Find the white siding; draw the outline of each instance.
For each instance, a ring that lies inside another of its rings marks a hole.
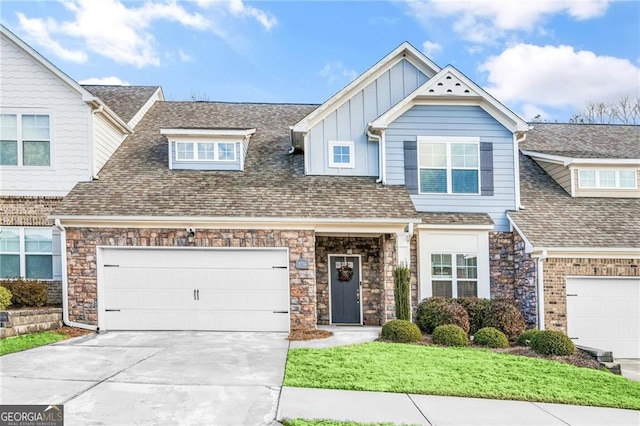
[[[571,194],[571,178],[569,168],[562,165],[541,161],[536,161],[545,171],[548,174],[569,194]]]
[[[121,144],[125,137],[120,129],[119,129],[102,114],[96,114],[94,117],[94,164],[93,173],[96,177],[100,170]]]
[[[164,100],[161,89],[159,87],[158,89],[135,115],[131,119],[127,124],[133,129],[154,104],[157,100]]]
[[[81,96],[33,58],[10,41],[2,36],[0,58],[0,109],[4,112],[50,114],[51,122],[52,163],[50,167],[32,167],[0,166],[0,195],[52,196],[65,196],[78,181],[88,180],[92,174],[89,156],[90,126],[91,113],[88,106],[82,101]]]

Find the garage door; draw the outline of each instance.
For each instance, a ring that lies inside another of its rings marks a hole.
[[[604,278],[573,277],[567,279],[567,327],[568,335],[573,339],[575,344],[612,351],[615,358],[640,358],[640,279]]]
[[[99,287],[101,291],[99,298],[102,327],[108,330],[209,330],[232,331],[289,331],[289,284],[287,251],[282,249],[199,249],[187,248],[165,249],[103,248],[101,259],[102,266]]]

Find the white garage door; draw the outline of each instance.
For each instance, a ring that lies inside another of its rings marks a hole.
[[[282,249],[208,249],[176,248],[169,249],[103,248],[101,259],[102,266],[99,287],[102,291],[99,296],[100,312],[102,316],[101,327],[107,330],[209,330],[232,331],[289,331],[289,284],[287,251]]]
[[[567,279],[567,328],[568,334],[577,345],[592,347],[613,352],[614,358],[640,358],[640,279],[571,277]]]

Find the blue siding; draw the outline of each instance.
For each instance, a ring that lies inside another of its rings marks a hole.
[[[241,170],[240,153],[241,147],[241,143],[235,143],[236,157],[236,161],[220,161],[222,162],[204,161],[200,162],[196,161],[182,161],[176,160],[174,142],[171,143],[172,168],[176,170],[212,170],[233,171],[237,171]]]
[[[404,159],[403,142],[409,140],[416,140],[418,136],[442,136],[479,137],[481,142],[493,142],[494,180],[494,196],[421,194],[411,195],[416,209],[423,212],[489,213],[496,224],[495,229],[499,231],[509,231],[509,225],[505,211],[515,209],[515,188],[513,138],[512,133],[493,118],[479,106],[414,106],[391,124],[386,131],[386,159],[387,185],[404,185]]]
[[[305,154],[308,158],[308,174],[321,175],[379,176],[378,144],[367,140],[366,131],[367,124],[372,121],[408,95],[427,80],[427,76],[406,60],[402,60],[376,80],[357,93],[349,100],[311,129],[308,134],[308,148]],[[349,141],[354,141],[355,156],[355,169],[328,168],[328,144],[330,140]]]

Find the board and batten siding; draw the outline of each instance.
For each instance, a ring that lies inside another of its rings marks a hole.
[[[236,157],[236,161],[211,161],[177,160],[176,158],[175,141],[171,141],[171,151],[172,169],[177,170],[213,170],[234,171],[238,171],[242,170],[241,157],[241,146],[244,150],[244,145],[239,142],[234,142]],[[200,142],[208,142],[204,140]]]
[[[93,172],[96,177],[100,170],[121,144],[125,138],[125,135],[113,123],[108,120],[101,114],[95,114],[94,117],[94,167]]]
[[[74,91],[50,71],[5,37],[1,37],[0,66],[0,110],[4,113],[49,114],[51,129],[51,165],[47,167],[0,166],[0,191],[1,195],[30,196],[65,196],[77,182],[90,180],[92,172],[90,161],[89,146],[91,138],[90,126],[91,114],[89,107],[82,101],[80,94]]]
[[[381,115],[404,98],[427,80],[427,76],[409,62],[403,59],[339,107],[323,120],[310,129],[308,133],[307,154],[309,159],[307,174],[317,175],[379,176],[379,150],[377,142],[369,142],[366,134],[367,124]],[[355,168],[330,168],[328,156],[328,141],[354,141]]]
[[[495,223],[495,231],[508,231],[510,227],[505,211],[515,209],[516,202],[515,187],[513,134],[479,106],[417,105],[410,109],[389,125],[386,131],[386,185],[405,185],[404,154],[404,141],[416,141],[418,136],[479,137],[481,143],[486,142],[491,143],[493,148],[493,195],[429,194],[410,194],[417,211],[425,212],[489,213]]]
[[[549,175],[569,194],[571,194],[571,176],[569,168],[565,166],[544,161],[534,160],[545,172]]]

